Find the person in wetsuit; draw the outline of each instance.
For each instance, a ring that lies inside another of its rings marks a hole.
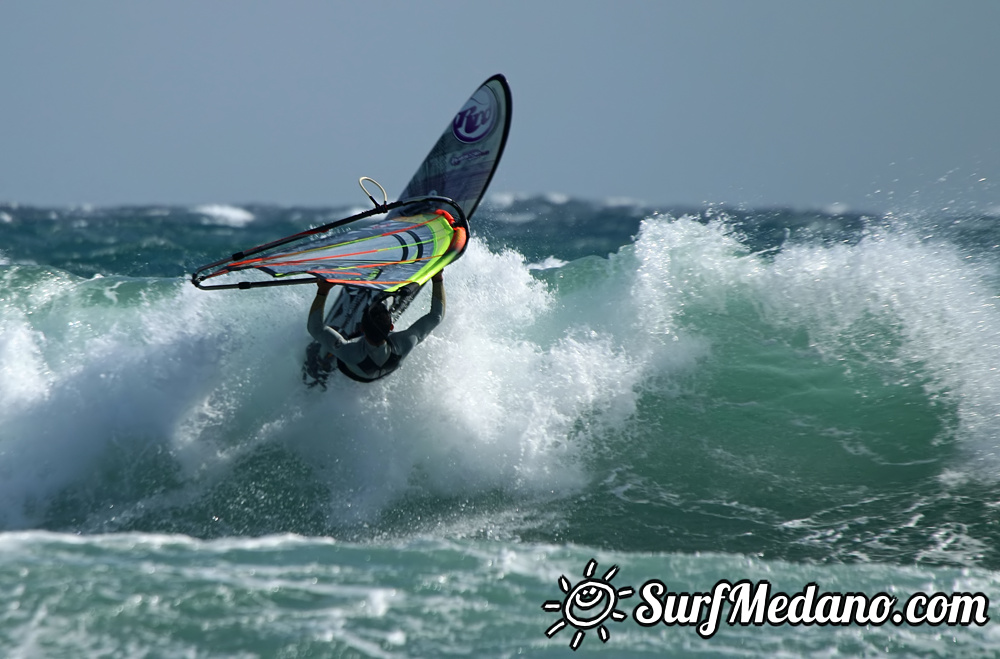
[[[339,370],[352,379],[364,382],[372,382],[393,372],[414,347],[426,338],[444,317],[445,299],[442,274],[438,272],[432,279],[432,298],[430,311],[405,330],[394,332],[390,312],[382,303],[376,303],[366,310],[362,318],[362,336],[347,340],[335,329],[324,323],[326,298],[334,284],[322,279],[317,279],[317,293],[309,312],[307,327],[310,334],[320,345],[322,353],[331,353],[336,359]]]

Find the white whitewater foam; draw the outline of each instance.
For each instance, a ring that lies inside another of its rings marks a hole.
[[[784,250],[754,283],[769,315],[784,321],[807,323],[814,346],[831,356],[849,349],[860,350],[874,361],[886,361],[908,371],[922,370],[932,377],[923,385],[930,396],[942,396],[957,406],[959,417],[959,438],[977,447],[978,458],[995,455],[1000,442],[1000,370],[1000,315],[991,283],[992,267],[969,261],[953,245],[922,241],[903,231],[868,235],[860,244],[829,247],[797,246]],[[874,323],[895,328],[902,342],[895,352],[885,355],[879,348],[864,345],[865,328]]]
[[[228,478],[241,459],[266,446],[280,446],[301,456],[330,491],[330,520],[370,519],[390,503],[419,492],[464,496],[503,490],[515,496],[549,496],[586,485],[585,459],[604,433],[618,431],[634,413],[647,352],[626,349],[635,343],[631,324],[587,327],[575,305],[591,305],[594,295],[560,302],[530,271],[521,255],[508,251],[494,254],[473,238],[466,253],[446,274],[448,308],[445,320],[392,377],[367,386],[333,375],[328,392],[302,386],[300,362],[309,339],[304,327],[313,289],[292,287],[223,294],[199,291],[181,280],[121,280],[115,277],[39,285],[19,309],[0,310],[5,330],[0,347],[0,371],[6,375],[0,411],[0,528],[22,528],[37,523],[46,502],[69,486],[89,482],[112,454],[125,464],[147,453],[166,452],[178,467],[183,489],[140,504],[150,507],[195,498]],[[404,328],[427,310],[430,294],[424,292],[397,324]],[[617,286],[630,284],[627,279],[599,292],[612,305],[630,304]]]
[[[528,270],[540,270],[557,269],[565,266],[568,262],[557,258],[553,256],[549,256],[539,263],[528,264]]]
[[[954,245],[931,238],[901,222],[891,230],[870,231],[857,244],[789,244],[771,257],[751,254],[721,223],[703,224],[692,219],[653,218],[644,221],[634,251],[638,264],[634,294],[644,326],[667,336],[678,331],[675,320],[690,303],[726,313],[727,300],[735,294],[751,301],[767,322],[779,326],[805,329],[812,348],[829,361],[861,360],[922,387],[930,399],[945,400],[957,410],[958,428],[945,430],[965,448],[978,474],[994,474],[1000,460],[1000,314],[996,300],[996,270],[990,263],[968,257]],[[622,250],[621,258],[633,249]]]

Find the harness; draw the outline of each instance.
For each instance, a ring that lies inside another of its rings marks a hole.
[[[365,374],[363,376],[353,371],[341,360],[337,358],[337,366],[340,371],[350,379],[360,382],[373,382],[390,374],[397,369],[402,359],[401,355],[397,354],[394,350],[391,342],[387,342],[391,354],[382,366],[378,366],[369,355],[355,366]]]

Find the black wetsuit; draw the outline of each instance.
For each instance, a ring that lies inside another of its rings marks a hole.
[[[392,372],[413,348],[428,336],[433,329],[443,320],[445,306],[443,297],[433,296],[430,311],[405,330],[390,333],[388,340],[379,346],[373,345],[362,336],[352,339],[346,339],[335,329],[324,324],[325,305],[314,305],[308,319],[308,332],[321,345],[323,353],[331,353],[338,360],[341,370],[354,379],[364,381],[371,381],[385,376]]]

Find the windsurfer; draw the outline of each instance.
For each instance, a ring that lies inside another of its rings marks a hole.
[[[371,382],[391,374],[415,346],[425,339],[444,317],[445,297],[442,272],[432,276],[432,297],[430,311],[405,330],[394,332],[390,312],[380,301],[365,310],[362,320],[363,335],[350,339],[345,339],[338,330],[324,323],[326,297],[335,284],[323,279],[317,279],[317,293],[309,312],[307,327],[310,334],[320,345],[322,353],[332,354],[340,371],[352,379],[364,382]]]

